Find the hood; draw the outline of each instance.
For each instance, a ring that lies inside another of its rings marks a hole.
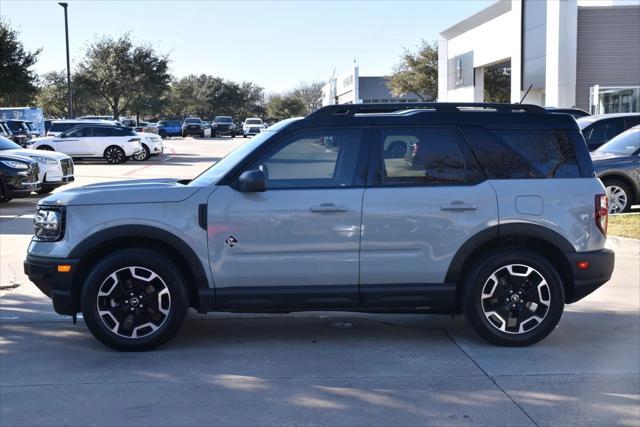
[[[14,153],[8,153],[0,152],[0,160],[4,160],[17,161],[25,163],[36,163],[34,160],[27,156],[19,155],[18,155]]]
[[[186,199],[198,191],[198,187],[185,186],[174,179],[149,179],[98,183],[70,189],[54,194],[40,201],[41,205],[58,205],[69,206],[92,205],[130,204],[147,203],[175,203]]]
[[[54,136],[44,136],[46,137],[41,137],[33,138],[29,140],[29,143],[32,144],[36,142],[43,141],[50,141],[56,139]]]
[[[38,156],[48,158],[52,158],[59,161],[66,159],[71,159],[71,157],[63,153],[52,151],[41,150],[23,149],[16,149],[12,150],[3,150],[2,153],[31,158],[30,156]]]
[[[623,155],[617,155],[612,153],[602,152],[592,152],[591,155],[592,161],[597,162],[595,161],[599,161],[618,158],[623,157],[627,157]]]

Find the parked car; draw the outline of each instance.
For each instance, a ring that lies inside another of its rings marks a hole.
[[[47,132],[46,136],[58,136],[62,133],[80,124],[99,124],[112,125],[116,123],[115,121],[111,121],[99,119],[63,119],[59,120],[53,120],[49,129]]]
[[[615,114],[609,114],[589,116],[577,119],[578,124],[588,145],[589,151],[593,151],[617,135],[632,127],[640,124],[640,113],[619,113]]]
[[[119,121],[122,125],[132,128],[136,128],[137,124],[135,119],[129,118],[120,118]]]
[[[598,177],[602,180],[607,192],[609,203],[609,213],[617,213],[628,212],[633,204],[640,204],[640,124],[618,135],[597,149],[592,154],[594,168]]]
[[[243,137],[251,136],[256,135],[264,130],[265,126],[260,118],[246,118],[242,125],[242,131]]]
[[[185,137],[193,135],[197,135],[203,138],[205,135],[205,131],[202,120],[196,117],[189,117],[191,118],[186,118],[182,124],[181,132],[181,136]]]
[[[40,184],[38,180],[38,175],[39,171],[37,162],[28,158],[24,157],[6,154],[0,152],[0,202],[7,202],[14,198],[25,197],[40,189]]]
[[[83,120],[100,120],[113,121],[115,120],[113,116],[107,115],[92,115],[94,116],[88,115],[90,116],[83,116],[78,118],[78,119]]]
[[[30,149],[58,151],[75,158],[103,158],[109,163],[122,163],[132,157],[140,156],[144,150],[141,144],[141,139],[132,128],[120,125],[87,123],[88,124],[79,124],[69,130],[64,132],[57,137],[38,138],[31,141]]]
[[[2,107],[0,110],[0,120],[19,120],[33,123],[35,129],[31,129],[31,133],[37,133],[39,137],[45,135],[45,120],[43,112],[41,108],[33,107]]]
[[[594,175],[593,164],[574,118],[530,105],[514,104],[471,104],[408,103],[404,104],[362,104],[327,106],[303,118],[281,121],[245,143],[191,181],[164,179],[104,183],[71,189],[39,201],[34,236],[25,261],[25,274],[50,298],[57,313],[75,316],[80,311],[89,330],[104,344],[120,350],[145,350],[167,342],[178,330],[190,305],[201,313],[217,310],[240,312],[281,312],[321,310],[463,314],[478,333],[492,343],[508,346],[532,345],[556,329],[566,303],[575,303],[609,280],[613,270],[614,253],[605,247],[608,215],[605,188]],[[387,158],[384,151],[392,141],[417,141],[424,150],[423,169],[408,167],[404,158]],[[330,137],[333,149],[325,149],[323,141]]]
[[[552,113],[564,114],[568,114],[572,116],[576,119],[583,117],[589,116],[591,114],[581,109],[575,108],[567,108],[549,107],[545,107],[546,110]]]
[[[228,116],[216,116],[213,121],[212,125],[213,125],[212,131],[213,133],[213,137],[216,137],[220,135],[227,135],[232,137],[236,137],[236,126],[234,122],[232,117]]]
[[[70,182],[74,181],[74,167],[72,158],[62,153],[31,150],[23,148],[6,138],[0,136],[0,154],[22,157],[38,162],[38,179],[41,187],[38,191],[41,194],[51,193],[54,189]]]
[[[153,133],[141,132],[135,132],[140,137],[141,141],[140,142],[143,150],[138,155],[133,157],[134,160],[141,161],[148,160],[152,156],[159,155],[163,153],[164,149],[161,137]]]
[[[182,136],[182,122],[178,120],[162,120],[158,122],[157,130],[158,128],[158,134],[161,138],[165,138],[175,136]]]
[[[14,142],[23,147],[27,146],[29,141],[36,136],[29,126],[26,121],[22,120],[6,120],[5,122],[8,127],[12,133]]]

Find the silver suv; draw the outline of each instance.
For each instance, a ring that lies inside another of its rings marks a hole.
[[[165,342],[177,332],[190,306],[199,311],[270,312],[325,310],[408,313],[463,313],[479,334],[496,345],[527,346],[547,336],[558,324],[565,304],[578,301],[609,280],[614,266],[614,252],[604,248],[608,216],[605,190],[595,173],[583,138],[572,116],[552,114],[537,106],[510,104],[421,104],[328,106],[300,119],[288,119],[265,130],[191,181],[168,179],[101,183],[72,189],[41,200],[35,219],[35,235],[29,247],[24,269],[32,281],[52,299],[56,312],[74,316],[81,311],[88,328],[102,343],[120,350],[144,350]]]

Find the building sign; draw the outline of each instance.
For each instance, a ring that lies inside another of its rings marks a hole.
[[[472,51],[453,57],[448,60],[448,89],[450,90],[474,85],[473,52]]]

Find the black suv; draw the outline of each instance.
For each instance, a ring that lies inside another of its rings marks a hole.
[[[182,125],[182,137],[186,137],[192,135],[196,135],[201,137],[205,137],[205,131],[202,120],[196,117],[191,117],[185,119]]]
[[[31,139],[39,136],[39,133],[36,128],[33,122],[23,120],[19,120],[7,119],[6,124],[13,135],[12,140],[24,148],[28,145],[28,141]]]
[[[38,178],[39,168],[36,161],[19,156],[15,156],[4,154],[0,154],[0,202],[6,202],[14,198],[27,196],[31,193],[40,189]]]
[[[213,121],[212,134],[213,137],[216,137],[220,135],[227,135],[235,138],[237,132],[235,124],[232,117],[228,116],[216,116]]]

